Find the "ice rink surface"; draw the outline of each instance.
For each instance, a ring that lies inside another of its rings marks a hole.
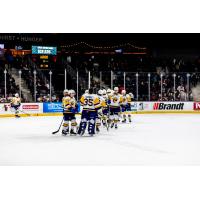
[[[109,133],[105,128],[102,128],[100,133],[92,137],[82,136],[70,136],[64,137],[59,133],[52,135],[51,133],[57,129],[61,121],[62,116],[52,117],[26,117],[18,119],[12,118],[0,118],[0,165],[200,165],[200,115],[194,114],[140,114],[132,116],[133,122],[130,124],[119,124],[118,130],[110,129]]]

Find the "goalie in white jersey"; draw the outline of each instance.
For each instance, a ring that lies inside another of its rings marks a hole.
[[[100,101],[97,95],[95,94],[93,94],[93,90],[94,89],[90,88],[87,94],[82,95],[81,99],[80,100],[81,105],[83,108],[81,118],[81,122],[79,126],[78,133],[78,134],[82,135],[86,132],[85,131],[88,123],[88,132],[90,136],[93,136],[95,133],[95,127],[96,123],[97,115],[98,110],[101,108]]]

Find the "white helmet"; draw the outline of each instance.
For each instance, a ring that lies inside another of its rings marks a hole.
[[[103,91],[100,89],[98,92],[99,95],[103,95]]]
[[[76,94],[75,90],[72,89],[71,92],[72,94]]]
[[[103,95],[106,95],[106,90],[104,88],[102,91]]]
[[[133,93],[129,93],[130,97],[133,98],[134,97]]]
[[[16,92],[15,97],[19,97],[19,94],[17,93]]]
[[[121,93],[123,95],[127,94],[126,93],[126,90],[123,89]]]
[[[63,94],[68,94],[69,92],[68,88],[67,90],[66,88],[63,92]]]
[[[73,94],[75,95],[76,94],[74,90],[70,89],[72,90],[69,90],[69,93],[70,95]]]
[[[85,94],[88,94],[89,92],[89,90],[85,90]]]
[[[112,92],[112,90],[111,89],[107,89],[107,94],[111,94]]]
[[[118,87],[114,87],[114,92],[119,92],[119,88]]]

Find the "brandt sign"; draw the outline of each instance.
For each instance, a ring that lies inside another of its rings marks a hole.
[[[153,110],[183,110],[184,103],[154,103],[153,108]]]

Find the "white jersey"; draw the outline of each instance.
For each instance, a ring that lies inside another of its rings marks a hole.
[[[100,107],[101,107],[100,102],[100,101],[97,95],[93,94],[85,94],[81,97],[80,101],[81,105],[82,105],[84,110],[94,110]]]

